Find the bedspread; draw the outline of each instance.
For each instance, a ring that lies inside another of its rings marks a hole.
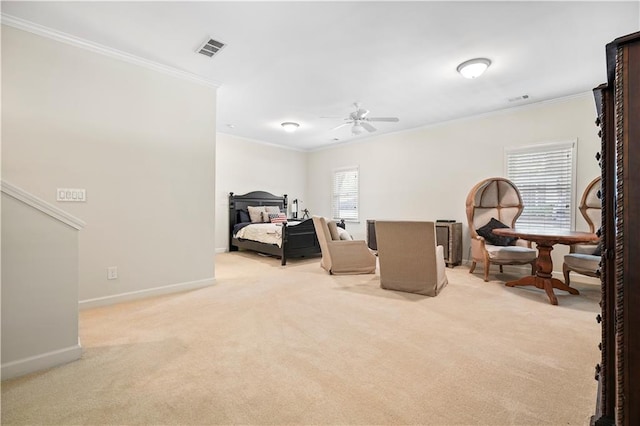
[[[276,245],[281,248],[282,244],[282,233],[283,225],[274,223],[251,223],[253,224],[241,228],[234,236],[239,239],[244,239],[261,242],[263,243]],[[286,226],[295,226],[301,222],[289,222]]]

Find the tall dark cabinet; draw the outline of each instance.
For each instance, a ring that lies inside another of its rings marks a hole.
[[[598,381],[598,392],[595,414],[592,418],[592,424],[625,426],[640,425],[640,32],[614,40],[606,46],[607,72],[607,82],[594,90],[598,114],[597,122],[602,140],[601,152],[597,154],[602,170],[602,226],[600,230],[602,247],[601,278],[602,287],[601,312],[596,318],[602,325],[601,362],[595,367],[595,376]]]

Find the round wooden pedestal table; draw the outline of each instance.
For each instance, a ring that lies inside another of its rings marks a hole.
[[[512,287],[517,286],[534,286],[540,289],[544,289],[548,296],[551,304],[555,305],[559,304],[553,290],[555,288],[565,291],[575,295],[579,294],[578,290],[567,285],[560,280],[552,277],[553,267],[551,252],[555,244],[564,244],[569,245],[583,243],[598,242],[598,237],[594,233],[571,231],[533,230],[519,230],[516,228],[502,228],[492,230],[496,235],[520,238],[537,243],[538,256],[536,262],[536,274],[531,276],[527,276],[515,281],[506,282],[506,286]]]

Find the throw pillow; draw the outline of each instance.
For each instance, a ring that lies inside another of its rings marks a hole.
[[[249,206],[247,207],[249,214],[252,223],[260,223],[264,221],[263,218],[262,213],[266,211],[264,206]]]
[[[493,229],[504,228],[510,228],[506,225],[494,218],[492,218],[487,224],[480,228],[475,231],[481,236],[484,237],[487,242],[492,245],[501,246],[506,246],[513,245],[517,238],[497,235],[492,232]]]
[[[286,214],[284,213],[268,213],[270,223],[286,223],[287,221]]]
[[[243,209],[238,211],[239,217],[239,223],[244,223],[251,222],[251,219],[247,210],[246,210]]]
[[[267,222],[266,223],[270,222],[269,214],[273,214],[280,213],[280,210],[278,206],[265,206],[265,211],[263,214],[263,222]]]
[[[337,228],[341,240],[353,240],[352,236],[349,233],[349,232],[344,229],[340,227]]]

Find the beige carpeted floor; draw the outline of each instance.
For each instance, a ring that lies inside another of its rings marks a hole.
[[[558,292],[559,306],[550,305],[544,291],[531,288],[506,288],[501,280],[513,279],[513,274],[491,275],[494,281],[484,283],[481,270],[471,276],[466,265],[447,270],[450,283],[437,298],[380,290],[378,275],[330,276],[319,268],[319,259],[292,260],[283,268],[278,260],[248,253],[218,254],[216,261],[217,284],[204,289],[81,312],[81,340],[84,350],[81,361],[2,383],[2,424],[111,425],[139,424],[156,425],[262,424],[267,425],[349,424],[500,425],[585,425],[595,406],[594,366],[598,361],[599,327],[595,320],[600,292],[598,286],[576,283],[580,296]]]

